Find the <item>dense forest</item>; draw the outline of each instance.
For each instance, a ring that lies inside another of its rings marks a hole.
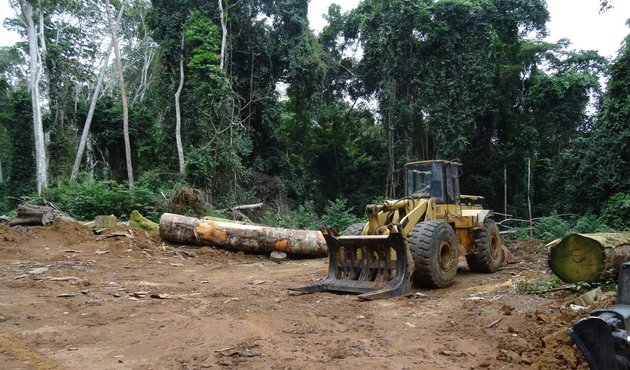
[[[630,227],[630,61],[629,36],[611,61],[590,50],[572,51],[568,40],[544,42],[549,14],[544,0],[365,0],[346,14],[335,4],[328,9],[326,25],[318,35],[308,27],[308,0],[98,0],[10,0],[19,17],[6,21],[6,26],[21,33],[23,41],[0,50],[0,213],[11,211],[18,198],[46,199],[84,220],[97,214],[124,214],[136,208],[151,216],[165,210],[205,215],[238,204],[265,202],[257,216],[261,222],[307,227],[315,220],[341,225],[344,219],[359,217],[367,203],[402,195],[400,169],[405,162],[430,159],[459,160],[465,165],[460,185],[464,193],[484,195],[492,209],[527,219],[529,201],[534,216],[565,214],[591,217],[619,230]]]

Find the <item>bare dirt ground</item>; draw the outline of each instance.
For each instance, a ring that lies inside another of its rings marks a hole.
[[[538,278],[546,273],[544,258],[537,245],[523,243],[510,246],[514,261],[496,274],[471,274],[462,262],[455,286],[440,290],[415,290],[407,296],[369,302],[358,301],[355,296],[324,293],[293,295],[286,287],[318,280],[326,274],[327,259],[299,259],[277,264],[264,257],[209,248],[184,248],[164,243],[157,234],[121,226],[98,235],[80,224],[55,221],[51,227],[0,227],[0,369],[196,369],[234,367],[248,369],[314,369],[335,368],[396,369],[588,369],[584,361],[565,331],[581,315],[560,310],[569,293],[557,292],[558,296],[520,295],[515,288],[519,281]],[[112,231],[127,235],[112,236]]]

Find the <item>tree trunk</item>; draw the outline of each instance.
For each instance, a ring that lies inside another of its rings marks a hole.
[[[117,30],[113,23],[111,15],[110,4],[109,0],[106,0],[106,10],[109,26],[112,36],[112,41],[114,49],[118,75],[120,86],[123,109],[123,132],[124,136],[126,160],[128,179],[130,189],[134,189],[134,180],[131,156],[131,151],[129,133],[128,103],[124,77],[120,52],[118,44]],[[124,5],[124,1],[121,6],[122,8]]]
[[[106,69],[107,69],[109,59],[113,45],[112,43],[109,48],[103,61],[103,65],[99,74],[98,80],[92,96],[91,102],[77,151],[73,167],[71,172],[70,179],[71,183],[75,181],[78,174],[80,165],[88,139],[91,123],[102,84]],[[122,7],[119,16],[122,15]]]
[[[572,234],[564,238],[556,245],[550,248],[549,259],[549,267],[562,280],[573,283],[581,281],[590,282],[617,277],[620,264],[630,260],[630,232],[624,233],[603,233],[581,234]]]
[[[529,226],[530,237],[534,236],[533,235],[533,222],[532,218],[531,201],[531,160],[532,159],[528,158],[528,162],[527,187],[527,195],[528,209],[530,228]]]
[[[391,199],[395,199],[395,186],[394,181],[395,165],[395,161],[394,154],[395,156],[394,141],[394,134],[392,126],[391,117],[391,112],[387,112],[387,136],[388,134],[387,142],[388,164],[388,168],[386,190],[386,195]]]
[[[506,218],[508,217],[507,210],[507,173],[506,164],[504,163],[504,187],[504,218]]]
[[[86,164],[90,180],[94,178],[94,169],[96,165],[95,163],[94,152],[91,135],[88,135],[88,137],[86,141]]]
[[[36,30],[33,18],[33,9],[31,5],[28,1],[24,0],[20,2],[21,9],[27,26],[27,32],[29,51],[29,87],[31,99],[33,118],[35,148],[36,178],[37,193],[41,195],[43,191],[47,186],[47,167],[44,136],[41,112],[39,83],[41,78],[42,70],[41,56],[39,52],[38,36]],[[38,10],[42,13],[42,8]]]
[[[29,205],[19,205],[17,211],[17,218],[9,222],[11,226],[18,225],[45,225],[49,223],[53,220],[54,216],[54,210],[50,207],[37,206]]]
[[[93,116],[102,85],[105,74],[109,65],[109,61],[114,44],[113,38],[104,57],[102,63],[103,63],[100,71],[96,86],[92,95],[91,102],[76,155],[73,167],[71,172],[70,179],[71,183],[75,181],[78,174],[79,168],[85,148],[90,145],[89,140],[89,132]],[[123,2],[117,16],[116,23],[120,25],[124,8],[124,4]],[[93,173],[93,158],[92,160],[92,166],[88,165],[89,172]],[[88,162],[90,162],[90,148],[88,147]]]
[[[293,254],[322,257],[327,255],[327,246],[322,234],[318,231],[298,230],[275,228],[257,225],[245,225],[236,223],[199,219],[173,214],[166,213],[161,216],[159,225],[160,235],[163,239],[172,242],[214,246],[222,248],[232,249],[255,252],[265,252],[278,251]]]
[[[180,55],[180,74],[179,85],[177,90],[175,94],[175,102],[176,124],[176,145],[178,156],[180,173],[182,176],[185,172],[185,162],[181,137],[181,122],[180,101],[180,97],[182,90],[184,82],[184,44],[185,36],[186,35],[182,34],[181,42]]]
[[[149,68],[153,60],[155,53],[154,49],[152,46],[152,41],[150,33],[146,33],[141,43],[143,46],[144,51],[143,56],[143,66],[141,70],[141,74],[140,81],[138,88],[133,99],[134,103],[137,101],[142,102],[144,101],[145,95],[149,85]],[[139,15],[143,29],[149,28],[145,21],[145,17],[143,12],[141,11]]]
[[[227,37],[226,14],[223,7],[223,0],[218,0],[218,4],[220,13],[220,19],[222,30],[221,55],[220,53],[220,69],[224,69],[225,57]]]
[[[0,183],[1,185],[4,181],[3,176],[2,165],[2,161],[0,158]]]

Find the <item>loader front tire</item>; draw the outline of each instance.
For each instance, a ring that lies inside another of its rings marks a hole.
[[[441,221],[426,221],[417,224],[410,233],[408,240],[409,245],[414,262],[415,270],[413,276],[414,282],[418,285],[431,288],[442,288],[450,286],[454,283],[458,265],[458,243],[454,232],[452,228],[448,223]]]
[[[356,223],[349,226],[343,231],[342,235],[347,236],[357,236],[362,235],[363,230],[365,226],[365,223]]]
[[[503,256],[503,252],[501,248],[501,239],[498,227],[493,219],[488,218],[484,222],[484,227],[478,234],[477,253],[466,255],[467,264],[472,272],[492,273],[497,271],[501,264]]]

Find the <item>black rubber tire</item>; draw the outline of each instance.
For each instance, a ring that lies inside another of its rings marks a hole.
[[[412,230],[408,239],[409,245],[414,262],[415,268],[413,276],[414,282],[418,285],[431,288],[444,288],[450,286],[454,283],[458,264],[458,241],[452,228],[448,223],[441,221],[425,221],[417,224]]]
[[[478,237],[479,241],[477,247],[478,252],[466,256],[467,263],[471,271],[485,273],[492,273],[497,271],[501,265],[503,252],[501,248],[501,239],[498,227],[493,219],[486,219],[484,222],[484,227],[479,233]]]
[[[362,235],[362,232],[365,226],[365,223],[356,223],[349,226],[345,229],[341,235],[348,236],[355,236]]]

